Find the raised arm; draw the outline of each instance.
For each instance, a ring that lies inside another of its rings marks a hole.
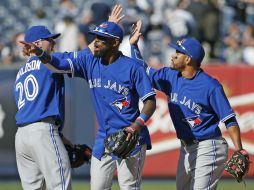
[[[139,19],[136,24],[132,25],[132,32],[129,40],[131,47],[131,57],[138,61],[139,62],[146,68],[147,68],[147,65],[144,60],[142,56],[138,46],[138,42],[140,38],[142,35],[141,31],[142,23]]]
[[[122,11],[122,6],[120,5],[115,5],[113,9],[112,10],[111,14],[109,16],[108,21],[110,22],[114,22],[118,24],[119,24],[122,19],[123,19],[125,15],[121,15]]]
[[[58,73],[71,73],[71,70],[70,65],[67,60],[63,59],[62,61],[59,59],[46,52],[32,43],[30,43],[23,41],[19,41],[24,45],[24,49],[23,52],[24,52],[28,55],[33,55],[38,57],[43,64],[44,64],[51,70]]]

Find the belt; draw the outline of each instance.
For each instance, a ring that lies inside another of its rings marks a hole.
[[[56,126],[61,124],[61,121],[53,117],[49,116],[50,117],[43,118],[43,119],[38,121],[38,122],[42,122],[49,123],[55,125],[56,125]]]
[[[198,140],[196,139],[180,139],[182,145],[184,146],[188,146],[192,145],[197,144],[202,141],[207,140],[207,139]]]
[[[51,116],[44,118],[40,120],[36,121],[32,123],[21,124],[17,126],[20,127],[22,127],[35,123],[39,122],[43,122],[55,125],[57,126],[61,124],[61,121],[56,119],[57,118],[55,118]]]

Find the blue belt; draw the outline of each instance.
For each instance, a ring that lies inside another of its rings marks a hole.
[[[220,138],[221,136],[222,135],[217,135],[219,136],[210,137],[206,139],[180,139],[182,145],[184,146],[188,146],[192,145],[197,144],[200,142],[207,140]]]
[[[188,146],[192,145],[197,144],[202,141],[207,140],[209,139],[196,140],[198,139],[180,139],[182,145],[184,146]]]

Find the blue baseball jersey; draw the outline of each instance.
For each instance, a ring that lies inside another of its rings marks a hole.
[[[154,87],[155,88],[165,93],[168,98],[168,106],[173,123],[175,128],[178,139],[196,139],[201,140],[221,136],[221,132],[218,126],[220,121],[224,122],[235,116],[235,114],[229,103],[222,86],[217,80],[207,74],[201,69],[196,74],[193,78],[189,79],[183,78],[180,72],[167,67],[158,70],[145,66],[150,79]],[[132,56],[141,63],[144,63],[137,47],[138,46],[132,46]]]
[[[155,92],[147,75],[144,68],[138,64],[137,64],[135,60],[122,55],[111,64],[107,65],[103,64],[100,58],[96,58],[90,53],[80,53],[77,59],[60,60],[52,56],[51,64],[61,70],[71,70],[72,76],[83,78],[88,82],[92,98],[93,103],[98,120],[99,126],[94,147],[93,148],[93,155],[99,159],[101,158],[104,152],[104,139],[106,136],[116,132],[123,128],[130,126],[136,119],[140,113],[138,105],[140,99],[143,101],[149,97],[155,95]],[[151,142],[149,133],[146,126],[142,128],[139,141],[140,145],[136,149],[136,151],[140,149],[142,144],[147,144],[149,150],[151,147]]]
[[[217,80],[208,75],[201,69],[197,73],[193,78],[189,79],[183,78],[179,72],[169,68],[163,68],[159,70],[148,68],[148,74],[155,88],[165,93],[168,97],[168,105],[171,117],[175,127],[178,139],[206,139],[221,136],[221,132],[218,126],[220,121],[224,122],[228,119],[235,116],[221,85]]]
[[[63,74],[54,73],[45,67],[37,57],[30,57],[27,61],[19,70],[16,79],[13,91],[16,103],[18,109],[16,115],[16,125],[24,125],[32,123],[37,122],[49,116],[53,117],[57,120],[62,123],[60,130],[62,128],[64,120],[64,94],[65,90],[64,85],[64,79]],[[54,53],[54,56],[60,59],[69,58],[76,58],[78,53],[76,52],[70,53],[66,52],[64,53]],[[88,48],[82,51],[86,52],[90,50]]]

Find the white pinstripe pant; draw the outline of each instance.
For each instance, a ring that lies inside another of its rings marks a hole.
[[[138,153],[131,157],[126,159],[112,160],[111,156],[102,156],[101,161],[94,157],[92,157],[91,164],[91,190],[111,190],[112,185],[113,181],[113,177],[116,170],[117,170],[118,175],[118,179],[119,185],[121,190],[140,190],[143,169],[146,153],[146,145],[144,145],[141,150]]]
[[[21,180],[22,186],[24,190],[39,190],[43,189],[54,190],[71,190],[71,171],[70,164],[67,152],[63,144],[58,132],[58,128],[51,124],[43,122],[37,122],[29,125],[18,128],[15,139],[16,158],[17,162],[18,170]]]
[[[178,162],[177,176],[176,179],[177,190],[216,190],[218,182],[221,177],[224,170],[224,163],[226,162],[228,155],[228,145],[225,139],[218,137],[220,138],[206,140],[199,142],[199,143],[187,146],[181,145],[180,154]]]

